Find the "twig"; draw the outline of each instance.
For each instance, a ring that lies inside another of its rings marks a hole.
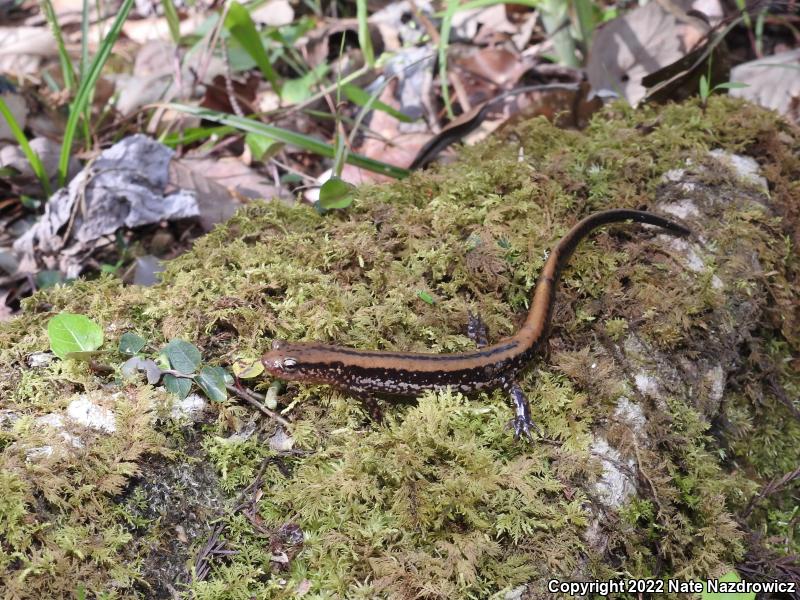
[[[226,389],[240,398],[244,400],[270,418],[287,428],[291,428],[291,423],[277,413],[269,409],[261,403],[262,398],[261,396],[245,388],[238,388],[235,386],[230,384],[226,384]]]
[[[225,70],[224,71],[224,77],[225,87],[228,97],[228,99],[235,114],[240,117],[244,118],[245,116],[237,99],[233,85],[228,50],[227,44],[224,38],[220,38],[220,42]]]
[[[758,502],[770,495],[777,493],[793,481],[800,478],[800,466],[795,469],[779,477],[774,478],[767,483],[758,494],[751,499],[741,515],[745,518],[750,515]]]

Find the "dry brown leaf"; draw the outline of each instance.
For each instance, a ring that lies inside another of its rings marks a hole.
[[[731,72],[730,81],[747,84],[748,88],[730,89],[730,95],[747,99],[768,108],[773,109],[796,122],[800,121],[800,48],[738,65]]]
[[[383,111],[374,111],[369,122],[371,136],[365,138],[360,147],[353,149],[358,153],[377,160],[400,167],[406,167],[411,163],[421,147],[427,142],[431,135],[423,123],[403,123]],[[389,177],[346,164],[341,175],[344,180],[357,185],[370,182],[380,182],[391,181]],[[379,100],[408,114],[408,110],[400,106],[395,94],[403,85],[404,81],[394,80],[380,93]],[[419,86],[416,91],[419,95]]]
[[[692,6],[689,2],[676,3],[669,0],[660,0],[635,9],[628,13],[597,28],[589,54],[587,72],[590,84],[595,91],[609,91],[619,94],[633,104],[637,103],[645,96],[646,90],[640,81],[643,77],[673,63],[689,52],[706,33],[708,29],[699,18],[684,16]],[[714,12],[706,5],[705,9]]]
[[[149,17],[149,18],[134,20],[128,19],[122,27],[123,33],[132,40],[140,44],[145,44],[157,40],[167,40],[171,39],[168,23],[164,17]],[[205,21],[206,17],[202,12],[198,12],[181,21],[180,24],[180,31],[181,35],[187,35],[195,33],[201,24]]]
[[[46,27],[31,27],[20,26],[16,27],[0,27],[0,73],[19,75],[35,74],[39,69],[44,58],[57,56],[57,45],[50,29]]]
[[[487,48],[477,48],[465,55],[455,58],[451,63],[461,69],[461,77],[473,102],[491,97],[498,88],[507,89],[514,86],[519,79],[530,67],[528,61],[515,52],[503,47],[489,47]]]
[[[193,190],[204,196],[204,200],[197,196],[203,213],[207,209],[213,211],[213,206],[217,206],[222,210],[215,222],[228,218],[236,207],[231,204],[231,196],[249,199],[270,199],[286,195],[285,191],[270,179],[244,164],[239,158],[233,157],[211,158],[199,158],[185,157],[177,161],[173,161],[170,172],[170,182],[178,187]],[[227,195],[228,201],[224,199],[223,194]]]
[[[288,0],[270,0],[261,6],[251,11],[251,16],[254,22],[269,26],[277,27],[290,24],[294,19],[294,10]]]
[[[14,313],[10,307],[6,303],[9,295],[11,294],[11,291],[6,291],[4,292],[0,292],[0,322],[7,321],[13,317]]]
[[[39,157],[42,163],[45,172],[50,178],[54,190],[61,147],[58,142],[42,137],[37,137],[30,140],[29,144]],[[29,178],[38,190],[39,185],[38,181],[28,159],[17,144],[10,144],[0,147],[0,167],[11,167],[17,170],[21,176]],[[68,169],[68,180],[80,170],[80,163],[75,156],[71,156]]]
[[[170,162],[174,152],[150,138],[139,134],[124,139],[104,151],[92,161],[66,186],[51,196],[39,221],[14,242],[14,251],[19,258],[20,270],[36,271],[39,263],[50,269],[56,268],[69,277],[77,277],[87,265],[86,260],[108,240],[120,228],[132,228],[171,220],[220,218],[223,207],[217,203],[210,207],[203,206],[201,196],[191,189],[168,190]]]

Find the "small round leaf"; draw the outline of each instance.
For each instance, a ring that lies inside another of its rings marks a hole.
[[[47,326],[48,336],[52,352],[60,358],[65,359],[69,353],[78,352],[87,352],[95,350],[103,344],[103,331],[99,325],[84,315],[65,313],[61,313],[50,319]]]
[[[337,177],[332,177],[322,185],[320,189],[319,202],[321,207],[325,209],[341,209],[349,207],[353,201],[354,186]]]
[[[224,401],[227,397],[226,382],[225,384],[226,374],[225,370],[221,367],[208,366],[202,368],[198,376],[194,378],[198,385],[208,397],[211,401],[220,402]]]
[[[172,368],[184,374],[190,374],[195,372],[201,361],[201,354],[197,347],[190,343],[179,339],[173,339],[162,349],[161,353],[167,357]]]
[[[164,386],[167,391],[175,395],[182,400],[187,396],[191,388],[192,380],[188,378],[177,377],[171,374],[165,374],[163,380]]]
[[[131,332],[126,332],[120,337],[119,344],[119,351],[124,354],[134,355],[140,351],[144,347],[146,340],[135,333]]]
[[[239,379],[250,379],[260,376],[264,371],[264,367],[259,359],[239,358],[232,365],[233,372]]]

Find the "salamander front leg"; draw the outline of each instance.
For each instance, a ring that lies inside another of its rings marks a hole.
[[[360,401],[366,410],[373,422],[380,423],[383,421],[383,412],[376,399],[373,395],[367,392],[352,389],[346,392],[346,393]]]
[[[479,349],[488,345],[487,332],[486,325],[480,317],[469,312],[468,317],[467,334],[475,343]]]
[[[510,395],[515,413],[515,417],[510,421],[509,426],[513,426],[515,440],[524,437],[531,441],[533,440],[529,429],[533,428],[540,437],[544,437],[542,432],[538,426],[531,420],[530,413],[529,403],[523,392],[517,383],[511,383],[505,389]]]

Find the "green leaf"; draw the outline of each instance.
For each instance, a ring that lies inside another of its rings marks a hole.
[[[184,374],[190,374],[195,372],[201,361],[201,354],[197,347],[190,343],[179,339],[173,339],[162,349],[161,353],[167,357],[172,368]]]
[[[96,350],[103,344],[103,331],[99,325],[84,315],[65,313],[61,313],[50,319],[47,326],[48,335],[51,349],[56,356],[63,359],[71,352],[84,352]]]
[[[238,358],[232,365],[233,372],[239,379],[251,379],[259,376],[265,371],[262,363],[259,359],[243,358]]]
[[[54,9],[50,0],[45,0],[41,3],[42,11],[51,29],[57,45],[60,63],[65,86],[68,91],[73,92],[77,86],[75,72],[64,41],[62,30]]]
[[[737,592],[725,593],[709,592],[707,582],[704,582],[704,590],[701,594],[702,600],[754,600],[756,594],[752,592]],[[741,581],[737,571],[731,571],[720,577],[718,581],[723,582],[728,582],[733,583]]]
[[[275,92],[282,96],[282,92],[277,74],[270,62],[268,55],[261,38],[249,13],[246,8],[234,0],[230,3],[228,13],[225,20],[225,25],[231,34],[255,61],[264,76],[269,82]]]
[[[197,384],[212,401],[221,402],[227,398],[226,381],[226,372],[222,367],[208,366],[202,368],[199,374],[195,379]]]
[[[367,0],[356,0],[358,28],[358,36],[359,44],[363,54],[365,63],[370,67],[374,67],[375,62],[374,53],[368,23],[368,4]]]
[[[119,351],[124,354],[134,355],[140,351],[146,344],[146,340],[135,333],[131,332],[126,332],[120,337],[119,344]]]
[[[427,292],[422,290],[417,292],[417,296],[422,300],[427,303],[431,305],[435,304],[435,299]]]
[[[0,114],[7,123],[12,134],[15,138],[32,169],[34,173],[39,180],[45,195],[49,197],[51,193],[48,174],[47,174],[39,156],[36,152],[29,144],[27,138],[15,118],[13,114],[6,104],[2,97],[0,97]]]
[[[335,150],[331,145],[313,137],[295,132],[290,130],[264,124],[254,119],[232,115],[208,109],[181,104],[169,103],[165,107],[204,119],[233,127],[240,131],[261,134],[325,157],[334,158]],[[406,178],[409,174],[408,170],[375,160],[359,154],[347,153],[346,162],[358,167],[399,179]]]
[[[715,90],[720,89],[739,89],[749,87],[749,84],[741,82],[725,82],[720,84],[719,84],[714,87]]]
[[[349,207],[353,203],[354,186],[337,177],[332,177],[322,185],[320,189],[319,203],[321,207],[327,210],[332,209],[341,209]]]
[[[372,98],[370,94],[364,90],[353,84],[346,84],[341,86],[341,90],[348,99],[355,104],[362,107],[367,105]],[[401,122],[411,123],[415,120],[389,105],[379,100],[372,100],[372,107],[378,110],[385,112]]]
[[[192,380],[188,378],[177,377],[177,376],[170,374],[165,374],[163,378],[164,387],[169,392],[175,395],[182,400],[187,396],[191,388]]]
[[[164,144],[173,148],[179,145],[189,145],[197,141],[204,140],[215,135],[221,138],[226,135],[235,131],[234,128],[226,126],[214,126],[212,127],[204,127],[188,128],[182,131],[170,133],[163,135],[160,140]]]
[[[587,44],[591,41],[594,30],[602,21],[602,12],[598,4],[591,0],[574,0],[574,11],[580,33],[580,40]]]
[[[709,88],[709,81],[705,75],[701,75],[699,83],[699,91],[701,100],[705,101],[709,96],[710,91]]]
[[[268,159],[274,156],[284,148],[284,144],[267,136],[251,133],[245,134],[245,142],[250,150],[254,160],[261,161],[266,158]]]
[[[180,42],[180,19],[174,4],[172,0],[162,0],[162,6],[164,11],[164,15],[167,21],[169,27],[171,38],[177,46]]]
[[[314,93],[313,87],[318,84],[328,71],[330,67],[326,64],[322,63],[301,77],[293,79],[286,80],[283,86],[281,97],[284,102],[288,104],[298,104],[310,98]]]

